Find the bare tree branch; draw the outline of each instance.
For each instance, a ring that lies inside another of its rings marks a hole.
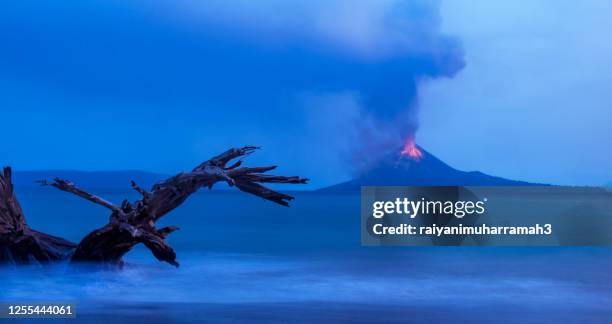
[[[143,196],[143,201],[147,201],[150,199],[151,193],[142,188],[136,184],[136,182],[132,180],[131,183],[132,188],[134,189],[138,192]]]
[[[295,176],[290,177],[267,175],[263,173],[273,170],[276,166],[258,167],[241,167],[242,159],[228,166],[229,161],[250,155],[258,148],[253,146],[231,149],[200,164],[190,172],[180,173],[154,185],[150,191],[145,190],[132,181],[131,186],[142,195],[142,199],[132,203],[124,201],[120,208],[99,197],[81,190],[69,181],[58,179],[51,183],[41,182],[45,185],[50,185],[64,191],[70,192],[112,210],[111,221],[103,227],[94,231],[81,240],[73,256],[71,261],[101,261],[121,264],[121,257],[137,244],[142,243],[149,248],[157,259],[178,266],[174,250],[165,241],[165,237],[179,228],[172,226],[156,229],[154,222],[182,204],[192,194],[202,187],[212,188],[214,184],[221,181],[237,187],[241,191],[249,193],[284,206],[288,206],[293,197],[267,188],[259,183],[276,183],[299,184],[307,183],[308,179]]]
[[[76,195],[99,205],[101,205],[111,210],[117,212],[121,209],[110,202],[102,198],[84,191],[75,186],[72,182],[59,178],[55,178],[53,182],[49,182],[45,180],[38,181],[43,186],[52,186],[60,190],[72,193]]]
[[[157,220],[184,202],[188,196],[192,194],[200,188],[205,187],[211,188],[217,182],[221,181],[226,182],[231,186],[235,186],[242,191],[246,192],[288,207],[288,201],[294,198],[277,192],[256,183],[277,183],[300,184],[307,183],[308,179],[297,177],[273,176],[261,174],[275,169],[277,166],[238,168],[243,162],[239,161],[227,168],[227,163],[234,159],[252,154],[258,148],[253,146],[231,149],[198,165],[191,173],[181,173],[157,184],[153,188],[148,208],[152,216]]]

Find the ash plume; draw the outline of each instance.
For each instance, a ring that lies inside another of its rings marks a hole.
[[[170,108],[177,117],[185,112],[213,122],[211,128],[223,123],[239,124],[246,128],[254,125],[269,132],[276,131],[275,140],[303,125],[302,114],[293,99],[305,93],[328,95],[352,93],[359,108],[349,126],[344,124],[343,109],[321,111],[312,106],[313,114],[323,113],[325,119],[336,121],[343,127],[321,137],[327,146],[340,148],[349,133],[357,133],[352,145],[355,159],[364,161],[383,153],[385,147],[399,148],[401,139],[414,135],[418,125],[418,84],[424,80],[454,76],[464,65],[462,46],[458,40],[441,32],[440,2],[430,0],[260,0],[201,1],[197,0],[155,1],[109,1],[105,10],[95,11],[100,2],[93,0],[79,1],[79,6],[23,0],[15,3],[9,12],[0,12],[0,29],[5,30],[20,30],[19,37],[8,38],[5,51],[0,51],[0,65],[6,78],[31,78],[40,84],[47,83],[62,94],[88,98],[86,102],[104,102],[106,106],[124,107],[138,117],[141,111],[162,113]],[[309,150],[320,150],[321,143],[313,144],[307,138],[302,140]],[[15,53],[44,53],[45,60]],[[76,105],[65,109],[75,114],[83,109]]]
[[[206,15],[222,16],[216,23],[222,25],[242,18],[242,24],[234,27],[237,35],[267,49],[265,55],[253,55],[262,58],[253,62],[258,68],[254,75],[266,73],[266,80],[252,80],[251,85],[257,84],[276,88],[280,93],[306,91],[317,92],[326,94],[351,92],[355,95],[360,107],[360,116],[353,125],[357,134],[352,150],[354,158],[366,164],[369,158],[375,159],[391,149],[397,149],[406,138],[414,138],[418,125],[418,88],[422,81],[453,76],[465,66],[463,50],[459,39],[441,33],[440,3],[436,1],[420,0],[347,1],[320,1],[305,0],[288,3],[281,1],[268,1],[258,2],[256,7],[247,1],[238,1],[246,11],[253,10],[254,15],[240,14],[224,6],[208,8]],[[328,118],[345,118],[327,110]],[[249,71],[253,66],[240,66],[240,70]],[[273,15],[269,12],[279,12]]]

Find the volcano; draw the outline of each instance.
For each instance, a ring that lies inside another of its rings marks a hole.
[[[471,171],[467,172],[458,170],[445,163],[420,147],[415,147],[418,149],[409,155],[405,147],[400,153],[390,154],[386,156],[371,168],[364,172],[357,178],[345,182],[321,189],[323,191],[358,191],[363,186],[526,186],[543,185],[520,181],[512,180],[489,175],[478,171]]]

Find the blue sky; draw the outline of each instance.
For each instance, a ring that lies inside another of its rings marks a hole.
[[[610,65],[612,44],[606,34],[612,6],[604,1],[535,1],[519,5],[511,1],[292,1],[267,0],[263,1],[65,1],[58,3],[10,0],[3,2],[0,16],[0,109],[5,139],[0,147],[1,162],[19,169],[138,169],[168,173],[184,170],[230,146],[254,144],[265,148],[249,160],[254,164],[278,163],[282,173],[304,175],[313,179],[313,188],[348,179],[360,162],[414,131],[421,145],[455,167],[523,180],[568,184],[599,184],[612,181],[612,154],[609,149],[612,95]]]
[[[612,152],[610,143],[612,138],[612,64],[612,39],[609,35],[612,2],[608,1],[446,1],[441,4],[442,30],[451,32],[462,40],[467,66],[452,80],[438,80],[425,85],[421,92],[421,126],[419,134],[420,142],[446,161],[461,169],[475,169],[512,178],[562,184],[599,185],[612,182]]]

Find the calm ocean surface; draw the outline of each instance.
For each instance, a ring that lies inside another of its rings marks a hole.
[[[47,302],[68,302],[77,304],[77,318],[87,322],[130,321],[153,323],[202,321],[303,322],[381,321],[390,322],[481,322],[502,321],[531,322],[553,321],[574,322],[611,322],[612,315],[612,248],[405,248],[361,247],[359,235],[359,196],[338,194],[297,193],[291,208],[282,207],[242,193],[203,190],[162,220],[159,225],[176,225],[182,228],[169,238],[181,265],[178,269],[154,259],[145,248],[140,247],[126,256],[127,266],[121,270],[92,268],[62,264],[42,267],[0,267],[0,303]],[[105,209],[65,193],[41,190],[18,193],[31,227],[77,241],[88,232],[106,223],[109,214]],[[97,192],[101,195],[118,203],[124,198],[136,199],[132,192]]]

